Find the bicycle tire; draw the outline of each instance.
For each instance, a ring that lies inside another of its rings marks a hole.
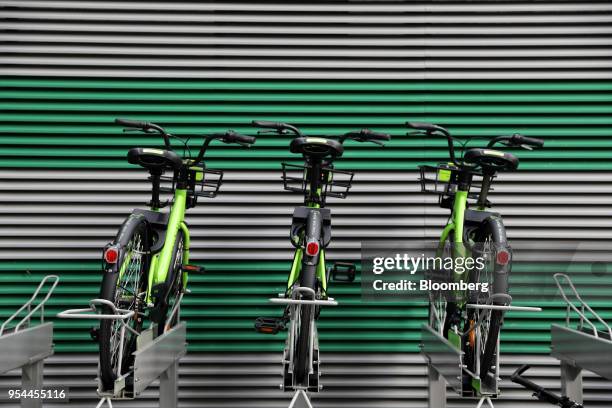
[[[485,345],[485,349],[481,357],[480,374],[481,379],[485,381],[489,378],[488,374],[493,366],[497,352],[497,344],[503,316],[503,312],[498,310],[493,310],[491,313],[489,328]]]
[[[310,362],[308,358],[310,351],[311,323],[313,311],[313,305],[301,305],[300,309],[300,317],[299,331],[296,343],[293,368],[294,379],[297,384],[307,386]],[[316,279],[315,275],[316,271],[316,265],[303,265],[300,282],[300,286],[310,288],[315,290]]]
[[[144,306],[133,293],[133,302],[125,306],[125,301],[120,298],[125,292],[137,290],[138,294],[142,293],[146,287],[149,259],[147,254],[150,246],[147,222],[142,216],[131,214],[122,225],[113,243],[120,248],[120,258],[112,272],[105,272],[101,284],[100,298],[111,301],[115,306],[124,309],[133,310],[137,313],[131,322],[131,326],[137,333],[142,330],[143,321],[139,313]],[[116,378],[128,371],[133,362],[133,353],[136,347],[136,335],[129,330],[125,331],[125,339],[122,357],[122,361],[118,361],[118,346],[121,323],[117,320],[101,320],[99,330],[99,347],[100,379],[104,390],[113,390]],[[102,308],[104,314],[112,314],[110,308],[106,306]],[[125,264],[125,271],[120,277],[120,270]]]
[[[481,380],[486,382],[490,377],[489,375],[490,371],[494,366],[498,350],[497,349],[499,336],[503,320],[504,312],[499,310],[491,310],[485,313],[490,313],[488,320],[488,329],[485,334],[484,349],[481,348],[480,363],[480,376]],[[494,219],[478,228],[475,235],[480,242],[485,242],[489,240],[498,248],[502,247],[506,248],[508,244],[506,239],[504,226],[500,219]],[[496,295],[503,292],[495,292],[493,288],[500,287],[504,287],[507,295],[507,283],[509,276],[509,266],[507,273],[499,273],[495,269],[492,274],[491,289]],[[496,227],[491,226],[493,222],[497,223]],[[493,233],[494,227],[497,233]],[[500,282],[503,278],[504,282]]]
[[[179,320],[175,317],[172,322],[167,323],[168,313],[171,311],[174,304],[170,303],[171,300],[178,301],[182,288],[183,281],[182,278],[182,272],[184,244],[184,233],[180,228],[175,240],[168,278],[169,285],[160,307],[160,318],[158,324],[158,335],[162,335],[168,323],[170,327],[174,326]]]

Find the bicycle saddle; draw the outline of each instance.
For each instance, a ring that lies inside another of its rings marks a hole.
[[[501,171],[512,171],[518,169],[519,161],[517,157],[509,153],[497,150],[478,148],[472,148],[467,150],[466,150],[463,156],[463,160],[467,163],[478,165],[484,170]]]
[[[165,169],[178,170],[182,165],[182,158],[174,152],[169,150],[150,148],[143,148],[137,147],[135,148],[131,148],[128,152],[127,158],[129,163],[139,165],[150,170],[160,170]]]
[[[299,153],[305,156],[316,158],[324,158],[328,157],[333,159],[342,156],[344,150],[342,144],[336,140],[319,137],[300,137],[293,139],[290,145],[290,151],[293,153]]]

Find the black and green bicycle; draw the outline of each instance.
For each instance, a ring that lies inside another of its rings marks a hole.
[[[201,273],[203,268],[189,264],[190,233],[184,220],[186,209],[195,207],[200,197],[215,197],[222,182],[223,172],[216,170],[207,169],[202,161],[211,142],[216,140],[248,146],[255,142],[255,137],[242,135],[232,131],[202,136],[203,142],[196,157],[191,157],[188,140],[170,134],[157,124],[116,118],[115,123],[129,130],[161,135],[164,142],[164,148],[130,148],[127,156],[129,163],[141,166],[149,171],[152,184],[152,194],[148,209],[135,209],[122,224],[114,240],[104,248],[102,265],[104,271],[100,296],[103,303],[103,313],[111,315],[123,310],[129,319],[127,324],[117,319],[104,319],[92,334],[99,343],[99,363],[102,391],[112,390],[114,382],[130,370],[137,338],[147,324],[156,324],[158,336],[178,322],[178,307],[186,290],[188,272]],[[180,140],[184,146],[183,154],[179,155],[172,147],[171,139]],[[161,201],[160,193],[173,194],[172,201]],[[170,205],[170,212],[164,212],[160,209]],[[129,329],[122,331],[122,324]]]
[[[285,291],[282,297],[271,301],[286,306],[282,318],[258,318],[255,323],[256,330],[262,333],[275,334],[290,325],[283,360],[283,389],[288,390],[299,390],[318,391],[318,362],[318,337],[315,323],[322,306],[338,304],[328,295],[328,281],[331,275],[337,281],[353,281],[356,269],[353,263],[337,262],[327,270],[325,249],[331,241],[331,211],[326,206],[326,197],[346,198],[355,173],[334,169],[334,161],[340,158],[344,151],[343,143],[349,139],[359,142],[371,142],[381,145],[390,139],[390,135],[366,129],[347,133],[339,137],[308,137],[294,126],[283,123],[263,121],[253,121],[255,126],[280,134],[294,137],[290,144],[290,152],[302,155],[304,165],[282,163],[284,188],[304,195],[304,205],[295,209],[290,230],[291,243],[296,248]]]
[[[455,138],[444,128],[430,123],[408,122],[407,126],[416,131],[411,133],[427,136],[441,136],[447,138],[450,161],[436,166],[420,166],[422,191],[439,195],[439,206],[451,210],[451,214],[441,234],[437,248],[437,258],[461,260],[461,268],[433,270],[433,278],[448,283],[471,285],[477,290],[430,291],[429,296],[429,326],[462,353],[462,373],[456,388],[465,396],[494,396],[498,393],[497,385],[499,374],[498,360],[499,335],[505,311],[510,310],[540,310],[536,308],[511,306],[512,299],[509,293],[509,279],[512,256],[501,214],[488,210],[492,206],[488,198],[492,183],[498,172],[513,171],[518,168],[519,160],[513,153],[492,149],[497,144],[510,148],[521,148],[529,150],[543,147],[544,141],[517,134],[486,139],[486,148],[467,148],[468,143],[476,138]],[[455,146],[458,142],[461,147],[461,157],[456,157]],[[470,209],[470,202],[476,204]]]

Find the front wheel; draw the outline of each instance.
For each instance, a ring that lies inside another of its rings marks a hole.
[[[114,243],[119,249],[119,258],[112,272],[104,272],[101,288],[100,297],[113,303],[116,308],[134,311],[134,316],[127,323],[132,330],[125,329],[123,343],[121,343],[122,324],[120,320],[101,320],[99,331],[99,346],[100,378],[104,390],[112,390],[116,379],[127,372],[133,364],[133,353],[136,348],[136,334],[141,332],[143,324],[142,313],[144,309],[149,259],[149,241],[148,226],[144,218],[132,214],[123,224]],[[103,314],[113,314],[109,306],[103,308]]]

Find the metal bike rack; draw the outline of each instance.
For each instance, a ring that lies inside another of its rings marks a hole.
[[[22,371],[21,389],[31,389],[35,390],[43,388],[43,377],[44,359],[53,354],[53,322],[44,323],[44,305],[51,296],[59,281],[59,277],[55,275],[47,275],[41,281],[30,299],[8,318],[0,327],[0,375],[20,367]],[[42,399],[21,398],[21,408],[42,408]],[[46,295],[36,306],[32,307],[42,289],[48,281],[53,281]],[[26,314],[11,330],[7,330],[9,323],[17,318],[19,314],[27,310]],[[40,324],[30,327],[31,317],[40,310]]]
[[[480,378],[475,374],[468,370],[463,362],[465,353],[459,349],[429,325],[424,323],[421,330],[421,352],[427,361],[428,375],[428,408],[445,408],[447,400],[446,388],[447,384],[458,394],[462,396],[463,388],[462,380],[464,372],[474,379]],[[480,397],[476,408],[481,408],[486,403],[490,408],[494,408],[492,399],[498,395],[499,369],[499,353],[497,353],[495,367],[495,385],[489,389],[481,388]],[[530,311],[534,312],[541,311],[541,308],[504,305],[480,304],[467,304],[466,307],[479,310]],[[481,335],[477,330],[477,337]],[[499,337],[497,347],[499,351]],[[479,344],[479,338],[475,341]]]
[[[562,273],[555,273],[554,278],[555,282],[566,305],[566,326],[551,324],[551,355],[560,360],[562,394],[579,403],[583,404],[583,393],[582,370],[588,370],[612,382],[612,329],[581,297],[569,276]],[[572,310],[580,319],[576,330],[570,327]],[[600,324],[604,331],[598,330],[593,320]],[[574,299],[573,301],[568,298],[566,288]],[[592,318],[588,318],[587,313],[591,314]]]
[[[310,341],[312,345],[311,349],[313,354],[310,360],[312,364],[308,380],[307,386],[301,386],[294,383],[291,371],[291,366],[293,359],[293,352],[294,337],[297,330],[294,323],[296,319],[291,319],[291,324],[285,344],[283,356],[283,381],[279,387],[283,390],[296,390],[291,402],[289,408],[313,408],[306,392],[317,392],[321,390],[322,386],[319,382],[319,378],[321,374],[319,367],[320,367],[318,333],[314,320],[311,322]],[[315,299],[315,293],[313,289],[306,287],[298,287],[293,289],[291,298],[284,298],[282,297],[269,299],[272,303],[285,305],[290,307],[290,315],[293,316],[299,314],[301,305],[323,306],[337,306],[338,302],[331,298],[325,300]],[[301,299],[296,299],[300,293],[305,293],[313,300]]]
[[[105,404],[111,408],[113,400],[134,400],[153,382],[159,378],[160,382],[159,393],[159,408],[176,408],[178,399],[178,369],[179,361],[186,353],[186,324],[181,322],[171,328],[166,328],[162,335],[155,337],[157,326],[153,325],[137,335],[135,356],[133,369],[119,377],[115,381],[113,390],[103,390],[99,372],[97,393],[101,398],[96,407],[100,408]],[[104,299],[92,299],[88,308],[66,310],[58,314],[57,317],[72,319],[119,320],[122,324],[120,338],[120,350],[123,350],[123,344],[126,330],[134,331],[127,323],[135,315],[134,311],[116,308],[112,302]],[[170,321],[175,315],[180,322],[180,304],[182,299],[182,294],[170,313]],[[129,376],[133,378],[133,390],[126,390],[126,380]],[[103,306],[110,308],[113,314],[100,314],[98,308]],[[120,353],[119,359],[123,358]]]

